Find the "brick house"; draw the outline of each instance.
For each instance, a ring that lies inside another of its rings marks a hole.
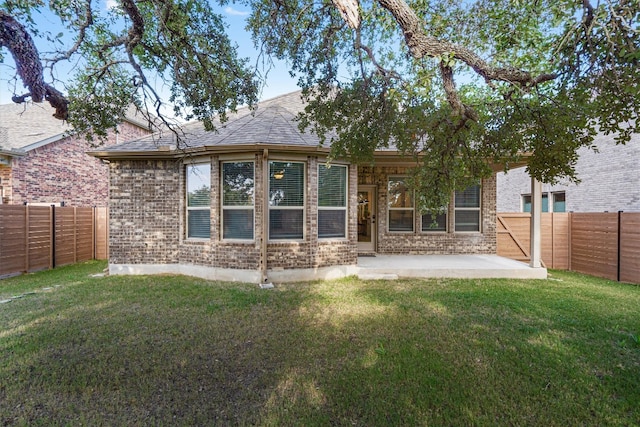
[[[0,202],[7,204],[64,204],[70,206],[108,206],[108,166],[101,160],[86,154],[91,147],[84,139],[74,136],[68,124],[53,117],[53,109],[45,104],[0,104]],[[122,141],[150,134],[148,126],[141,117],[138,121],[133,115],[119,126],[119,133],[111,133],[105,146],[114,145]]]
[[[615,212],[619,211],[632,212],[640,212],[640,135],[634,134],[629,142],[623,146],[615,143],[615,135],[598,134],[593,142],[598,152],[582,147],[578,152],[579,157],[576,163],[577,176],[582,181],[578,184],[563,182],[552,184],[542,184],[542,212]],[[524,167],[506,173],[500,172],[497,176],[497,212],[529,212],[531,207],[530,178]]]
[[[411,164],[394,152],[379,152],[374,166],[361,166],[335,160],[327,166],[328,148],[320,146],[316,135],[300,132],[294,119],[303,106],[298,92],[259,103],[255,112],[242,108],[214,132],[207,132],[199,122],[184,127],[185,149],[177,150],[174,134],[148,137],[91,152],[96,157],[110,160],[110,273],[117,274],[180,273],[218,280],[237,280],[251,282],[300,280],[350,275],[361,254],[496,254],[496,175],[452,196],[445,213],[434,220],[429,216],[423,216],[415,209],[413,196],[406,186],[407,171]]]

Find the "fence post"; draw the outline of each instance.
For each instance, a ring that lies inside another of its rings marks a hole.
[[[623,211],[618,211],[617,222],[617,281],[620,282],[621,276],[621,218]]]
[[[73,206],[73,218],[74,236],[73,257],[73,262],[76,263],[77,261],[77,247],[78,241],[77,243],[78,238],[77,221],[77,208]]]
[[[51,242],[51,249],[52,253],[51,260],[51,267],[52,269],[56,267],[56,206],[51,204],[51,226],[52,230],[51,237],[52,235]]]
[[[572,228],[573,214],[570,210],[570,212],[568,212],[568,271],[573,271],[572,268]]]
[[[29,255],[29,221],[30,223],[29,214],[29,206],[25,204],[25,214],[24,233],[25,255],[25,264],[24,269],[25,273],[29,271],[29,262],[30,264]]]
[[[96,258],[96,228],[96,206],[93,206],[92,209],[92,259],[95,260]]]

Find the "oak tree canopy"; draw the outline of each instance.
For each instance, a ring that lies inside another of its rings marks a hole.
[[[640,0],[240,0],[236,1],[249,9],[248,27],[259,50],[265,55],[286,60],[309,102],[300,124],[332,142],[332,157],[344,157],[367,164],[376,148],[395,147],[418,162],[412,181],[420,196],[416,202],[425,210],[434,211],[447,203],[450,192],[491,173],[489,161],[515,161],[523,153],[529,153],[529,174],[547,183],[562,177],[575,179],[574,168],[579,147],[590,147],[597,132],[614,133],[621,144],[640,130],[638,121],[640,74]],[[16,87],[14,101],[47,101],[57,109],[56,117],[69,120],[77,131],[99,136],[115,125],[131,102],[152,107],[167,122],[159,106],[167,101],[178,117],[198,118],[211,128],[213,118],[244,104],[256,103],[259,78],[246,59],[239,58],[222,19],[205,0],[118,0],[118,6],[106,11],[90,0],[4,0],[0,12],[0,44],[16,61],[16,79],[26,86],[22,93]],[[39,12],[47,7],[60,20],[61,31],[74,35],[65,45],[58,37],[39,31]],[[50,37],[58,48],[51,52],[37,52],[33,37]],[[64,62],[73,64],[73,79],[57,80],[55,70]],[[163,100],[156,86],[160,81],[170,89],[170,99]]]

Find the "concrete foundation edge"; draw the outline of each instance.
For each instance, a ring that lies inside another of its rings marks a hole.
[[[185,264],[109,264],[109,275],[147,275],[170,274],[186,275],[210,280],[253,283],[260,283],[260,271],[247,270],[227,269]],[[325,280],[337,279],[357,274],[357,266],[353,265],[349,266],[337,266],[303,269],[281,270],[268,270],[267,275],[267,282],[284,283],[300,281]]]
[[[494,278],[533,279],[547,279],[547,268],[489,269],[406,269],[392,272],[388,269],[360,268],[356,265],[347,265],[304,269],[272,270],[267,271],[267,283],[286,283],[319,280],[331,280],[356,275],[364,279],[391,279],[390,275],[407,278],[467,278],[471,279]],[[109,264],[109,275],[147,275],[170,274],[186,275],[210,280],[253,283],[260,283],[260,272],[251,270],[226,269],[185,264]]]

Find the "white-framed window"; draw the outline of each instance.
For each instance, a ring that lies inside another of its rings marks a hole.
[[[522,195],[522,211],[529,213],[531,212],[532,197],[529,193],[525,195]],[[549,212],[549,198],[548,193],[544,192],[541,196],[542,212]]]
[[[388,190],[387,194],[388,200],[388,232],[413,232],[414,228],[414,212],[413,193],[408,187],[406,181],[406,177],[390,177],[388,181]]]
[[[442,211],[434,215],[430,214],[432,213],[423,214],[421,218],[421,228],[422,232],[447,232],[447,213],[448,207],[444,207]]]
[[[541,211],[545,213],[548,212],[566,212],[566,196],[564,191],[560,192],[554,192],[550,193],[546,192],[542,193],[541,197],[541,201],[542,205]],[[531,212],[531,194],[524,194],[522,197],[522,212]]]
[[[347,167],[343,165],[332,165],[329,167],[324,164],[320,164],[318,168],[318,238],[346,238],[347,220]]]
[[[300,240],[304,238],[305,183],[305,162],[269,161],[269,240],[286,240],[291,239]]]
[[[552,208],[553,212],[566,212],[566,197],[565,192],[555,192],[551,194],[553,199]]]
[[[187,165],[185,169],[187,194],[186,206],[187,206],[187,228],[186,232],[187,238],[210,238],[211,187],[211,165],[208,163],[195,164]]]
[[[222,204],[222,239],[254,240],[254,206],[255,200],[254,161],[222,162],[221,172]]]
[[[454,201],[454,230],[457,232],[480,232],[481,216],[481,186],[477,184],[469,187],[464,190],[455,192]]]

